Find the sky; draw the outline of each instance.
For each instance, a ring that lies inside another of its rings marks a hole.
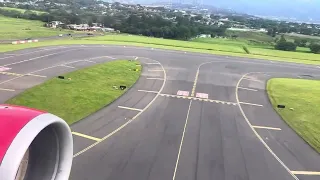
[[[320,22],[320,0],[197,0],[199,1],[203,1],[203,4],[211,5],[217,7],[227,9],[231,9],[237,12],[244,13],[252,15],[258,15],[262,16],[288,18],[294,18],[298,21],[309,21],[311,20]],[[146,2],[150,3],[151,2],[168,1],[170,0],[136,0],[134,1]],[[179,1],[184,2],[189,4],[194,0],[181,0]],[[178,2],[179,0],[171,0],[174,1]]]
[[[218,7],[225,8],[229,8],[241,12],[255,15],[272,16],[291,18],[296,18],[299,20],[307,20],[311,19],[316,20],[320,20],[320,0],[203,0],[203,4],[209,4]]]

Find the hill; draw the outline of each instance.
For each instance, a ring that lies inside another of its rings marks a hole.
[[[28,20],[22,19],[12,18],[1,16],[0,17],[0,22],[1,26],[0,31],[0,40],[19,39],[32,38],[41,37],[54,36],[63,33],[71,32],[70,31],[54,29],[43,27],[44,23],[40,21]]]
[[[16,8],[6,7],[0,7],[0,9],[14,11],[18,11],[22,13],[23,13],[28,10],[24,9]],[[39,11],[35,10],[29,10],[33,13],[35,13],[39,15],[39,14],[43,14],[48,12]]]

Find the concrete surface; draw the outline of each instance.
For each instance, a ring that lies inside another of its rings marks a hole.
[[[149,48],[99,45],[75,45],[71,46],[56,46],[24,50],[0,54],[0,65],[12,69],[0,72],[0,99],[1,103],[29,88],[58,75],[96,64],[116,59],[138,59],[144,66],[141,78],[127,93],[110,105],[71,126],[72,130],[78,135],[74,135],[74,160],[70,180],[77,180],[124,180],[128,179],[147,180],[163,180],[167,179],[180,180],[281,180],[292,179],[311,180],[320,179],[320,156],[311,148],[285,124],[273,109],[269,102],[265,89],[266,81],[273,77],[295,77],[303,75],[311,75],[316,79],[320,79],[320,69],[315,66],[241,58],[154,49]],[[196,97],[198,93],[207,94],[208,99],[191,97],[192,91]],[[189,96],[176,96],[179,91],[188,91]]]

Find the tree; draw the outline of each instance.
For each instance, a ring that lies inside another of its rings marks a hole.
[[[320,54],[320,44],[318,43],[312,43],[312,45],[311,43],[309,47],[311,51],[311,52],[316,54]]]
[[[287,42],[285,38],[284,39],[284,35],[282,35],[280,39],[275,46],[275,49],[279,50],[288,51],[296,51],[297,46],[296,45],[295,43],[291,42]]]
[[[193,18],[196,20],[196,21],[204,19],[203,18],[203,16],[202,15],[198,15]]]
[[[275,27],[271,28],[269,28],[267,32],[267,35],[274,37],[275,37],[277,32],[277,28]]]
[[[306,47],[307,46],[307,42],[309,42],[305,39],[295,39],[294,42],[297,46],[302,47]]]
[[[300,33],[306,35],[311,35],[313,31],[311,28],[301,28]]]
[[[93,22],[90,20],[88,23],[89,27],[93,27]]]

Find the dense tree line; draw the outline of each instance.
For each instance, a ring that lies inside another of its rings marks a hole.
[[[195,22],[194,19],[189,16],[179,16],[175,17],[175,21],[168,20],[159,15],[136,11],[135,12],[119,13],[112,15],[97,15],[91,12],[83,12],[80,14],[70,13],[62,9],[55,10],[48,13],[38,14],[28,10],[23,13],[13,10],[8,10],[0,9],[0,14],[11,17],[18,18],[28,19],[33,20],[39,20],[45,22],[56,21],[60,21],[66,24],[77,24],[86,23],[90,25],[93,23],[101,23],[106,27],[110,27],[125,33],[165,38],[172,39],[176,39],[187,40],[200,34],[209,34],[212,36],[225,36],[226,27],[220,27],[212,25],[206,25],[199,23]],[[196,17],[194,18],[198,19],[201,17]]]

